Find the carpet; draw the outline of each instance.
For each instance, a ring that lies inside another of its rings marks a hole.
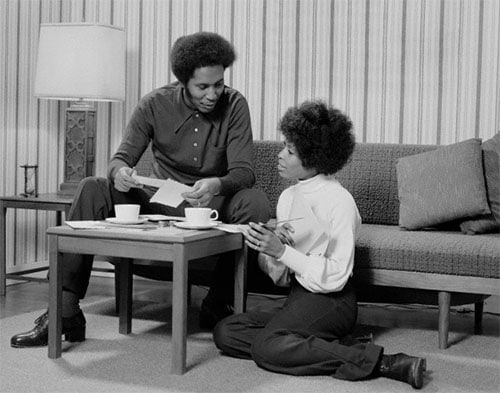
[[[43,310],[0,320],[0,392],[121,392],[180,392],[245,392],[254,393],[295,392],[390,393],[415,391],[408,385],[383,378],[357,382],[340,381],[327,376],[313,377],[297,377],[272,373],[259,368],[252,361],[233,359],[220,354],[213,343],[211,333],[198,330],[196,326],[197,309],[190,307],[187,353],[188,372],[182,376],[170,375],[170,311],[170,305],[134,300],[132,334],[126,336],[118,334],[118,319],[114,312],[114,301],[101,299],[93,303],[91,298],[84,307],[87,324],[87,340],[82,343],[63,343],[63,356],[56,360],[47,359],[47,348],[15,349],[10,347],[9,338],[14,334],[29,329],[33,321]],[[446,350],[437,349],[437,330],[415,329],[397,327],[361,326],[359,331],[369,331],[375,333],[375,341],[386,348],[386,353],[405,352],[427,357],[427,371],[423,391],[434,392],[500,392],[500,347],[498,335],[451,334],[452,346]]]

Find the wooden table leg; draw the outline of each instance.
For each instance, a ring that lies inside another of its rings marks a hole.
[[[125,258],[117,259],[116,269],[119,269],[119,276],[120,280],[119,287],[119,334],[131,334],[132,314],[132,294],[133,290],[132,269],[132,260]]]
[[[48,357],[52,359],[59,358],[61,355],[62,315],[62,255],[59,251],[58,246],[59,239],[57,235],[48,235],[49,245],[49,314],[48,343]]]
[[[3,201],[0,201],[0,296],[5,296],[6,292],[6,213],[7,209],[5,206]]]
[[[234,305],[235,313],[243,313],[246,309],[246,285],[247,263],[247,247],[244,243],[242,249],[235,251],[235,271],[234,294]]]
[[[173,260],[173,280],[172,303],[172,354],[171,373],[180,375],[185,373],[186,369],[186,350],[187,328],[187,312],[188,262],[185,256],[184,245],[176,244]]]

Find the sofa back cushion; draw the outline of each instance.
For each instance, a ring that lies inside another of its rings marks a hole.
[[[398,225],[399,217],[399,211],[398,188],[396,172],[396,163],[399,158],[416,154],[435,149],[436,145],[412,145],[365,143],[357,143],[350,161],[342,170],[337,173],[336,177],[347,190],[353,195],[361,215],[363,223],[372,224]]]
[[[342,170],[337,173],[336,177],[341,183],[354,197],[364,223],[398,225],[399,212],[398,187],[396,173],[396,163],[399,158],[431,150],[437,147],[433,145],[410,145],[367,143],[357,143],[350,161]],[[277,156],[284,143],[276,141],[254,141],[254,155],[255,171],[257,179],[255,187],[260,189],[267,193],[270,201],[273,214],[275,214],[275,207],[281,192],[293,182],[282,179],[277,172]]]
[[[271,206],[271,216],[275,218],[276,210],[276,206],[279,196],[284,189],[294,183],[288,180],[282,179],[277,170],[278,158],[278,154],[283,148],[283,142],[275,141],[262,141],[258,140],[254,142],[254,166],[256,179],[255,188],[259,189],[266,193],[269,199]]]

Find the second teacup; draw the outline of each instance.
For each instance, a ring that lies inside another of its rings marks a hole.
[[[203,208],[193,207],[191,208],[185,208],[185,212],[186,222],[187,223],[194,226],[202,226],[211,224],[213,221],[218,219],[218,211],[210,208]]]

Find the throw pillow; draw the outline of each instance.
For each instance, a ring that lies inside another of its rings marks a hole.
[[[460,229],[467,234],[473,234],[495,232],[500,231],[500,131],[492,138],[482,143],[484,173],[487,193],[487,197],[492,214],[485,216],[475,217],[469,220],[463,221],[460,225]]]
[[[399,159],[396,166],[400,207],[399,214],[399,225],[404,228],[412,230],[419,229],[462,218],[488,214],[491,212],[488,204],[483,169],[481,145],[481,139],[470,139],[465,141],[435,149],[431,151]]]
[[[498,232],[500,229],[500,225],[491,214],[484,216],[476,217],[473,219],[462,221],[459,226],[461,231],[465,234],[470,235],[485,233],[489,233]]]

